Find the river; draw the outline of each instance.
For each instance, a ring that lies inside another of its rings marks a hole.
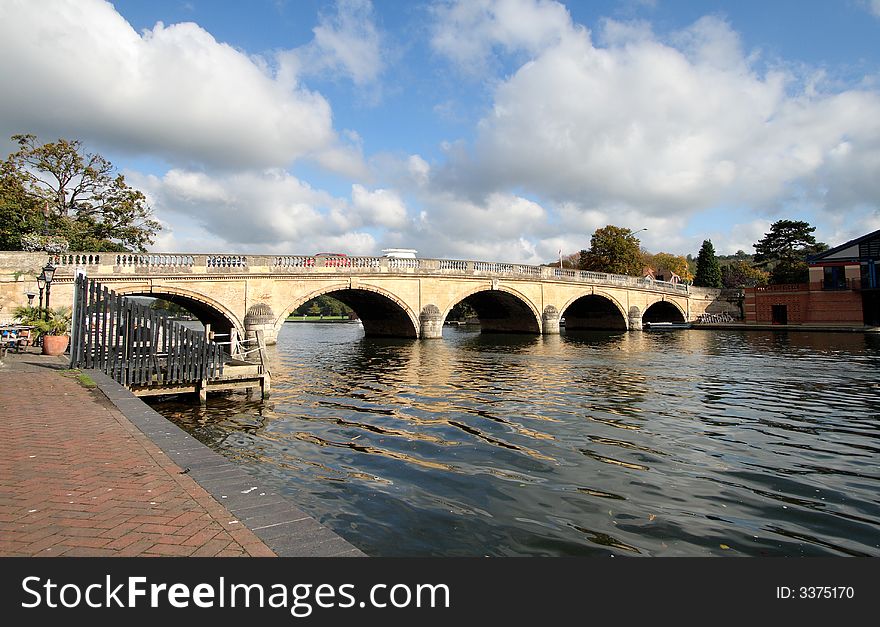
[[[880,556],[880,336],[857,333],[731,331],[585,332],[548,336],[484,335],[465,328],[445,327],[443,340],[368,340],[357,324],[286,323],[270,353],[273,393],[266,402],[240,393],[210,397],[207,408],[175,398],[150,404],[215,450],[280,488],[304,509],[370,555],[383,556],[623,556]]]

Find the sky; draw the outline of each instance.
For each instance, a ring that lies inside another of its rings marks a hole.
[[[779,219],[805,220],[817,227],[816,238],[833,246],[880,227],[880,0],[607,0],[560,2],[552,0],[335,0],[151,0],[0,0],[0,154],[12,152],[11,134],[34,133],[39,140],[76,139],[113,162],[131,185],[143,191],[163,228],[151,249],[164,252],[379,255],[384,247],[416,248],[421,256],[540,264],[587,247],[594,230],[610,223],[634,230],[648,251],[696,255],[704,239],[711,239],[719,255],[747,251]]]

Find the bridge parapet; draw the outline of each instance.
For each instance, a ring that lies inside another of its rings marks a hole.
[[[683,295],[693,294],[696,288],[686,285],[624,275],[542,266],[484,261],[416,258],[398,258],[359,256],[287,255],[270,256],[262,255],[131,253],[96,253],[85,252],[50,256],[50,260],[60,269],[59,277],[64,277],[67,269],[79,267],[92,270],[92,274],[165,274],[177,272],[214,274],[227,272],[260,274],[309,273],[328,273],[348,274],[368,272],[464,276],[485,276],[598,284]]]

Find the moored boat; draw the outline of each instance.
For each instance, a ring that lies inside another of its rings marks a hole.
[[[692,325],[688,322],[646,322],[642,324],[644,328],[650,330],[668,330],[689,329]]]

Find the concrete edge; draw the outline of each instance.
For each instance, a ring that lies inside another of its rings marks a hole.
[[[873,334],[880,333],[880,327],[840,325],[814,325],[808,324],[778,325],[759,323],[704,323],[698,324],[694,323],[690,328],[708,330],[735,330],[758,331],[787,331],[810,332],[836,332]]]
[[[289,498],[263,483],[240,466],[220,455],[154,410],[121,385],[102,372],[91,369],[82,369],[93,379],[101,393],[134,425],[198,484],[280,557],[367,557],[362,551],[297,507]]]

